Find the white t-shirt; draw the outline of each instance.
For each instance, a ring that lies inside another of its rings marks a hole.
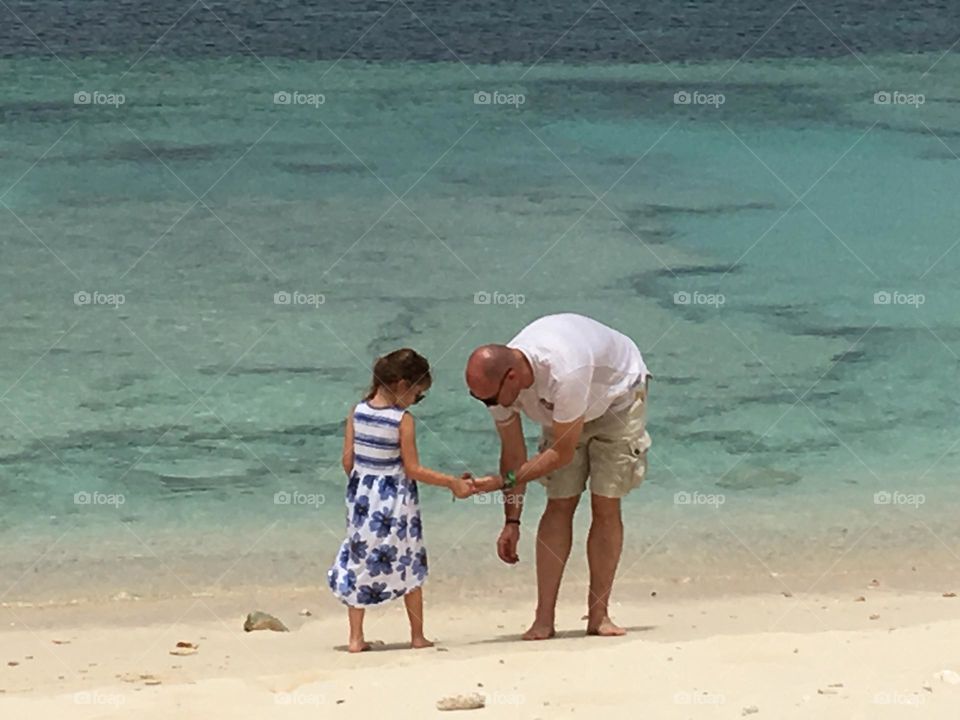
[[[520,350],[530,362],[534,377],[534,385],[521,391],[515,403],[509,407],[494,406],[489,409],[495,421],[504,423],[520,411],[542,425],[572,422],[583,416],[587,422],[600,417],[610,409],[619,410],[629,406],[633,400],[633,390],[645,381],[649,374],[638,347],[629,337],[588,317],[568,313],[542,317],[526,327],[508,343],[508,347]]]

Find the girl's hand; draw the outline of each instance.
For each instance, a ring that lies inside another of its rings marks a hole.
[[[450,485],[450,490],[453,494],[454,499],[462,500],[476,494],[477,490],[473,476],[469,473],[464,473]]]
[[[450,487],[455,498],[460,499],[470,498],[476,491],[474,484],[476,481],[466,472],[463,477],[454,480]]]

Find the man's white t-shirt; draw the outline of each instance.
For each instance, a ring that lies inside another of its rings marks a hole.
[[[526,327],[506,345],[525,354],[533,370],[534,382],[532,386],[521,391],[515,403],[509,407],[494,406],[489,409],[496,422],[505,422],[520,411],[542,425],[572,422],[582,417],[587,421],[596,419],[611,409],[617,411],[629,406],[633,401],[635,389],[650,375],[637,346],[628,336],[583,315],[568,313],[542,317]]]

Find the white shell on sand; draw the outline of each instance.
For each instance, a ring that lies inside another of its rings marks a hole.
[[[466,710],[480,709],[485,707],[485,699],[482,695],[475,693],[467,695],[462,695],[446,697],[437,702],[437,709],[441,711]]]
[[[935,674],[935,678],[943,682],[954,685],[960,684],[960,674],[957,673],[951,670],[944,670]]]

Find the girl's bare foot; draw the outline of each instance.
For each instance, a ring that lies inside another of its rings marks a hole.
[[[351,653],[357,653],[369,650],[371,649],[371,644],[361,639],[359,640],[350,640],[348,646],[348,651]]]
[[[609,617],[605,615],[597,621],[589,620],[587,628],[587,635],[591,635],[609,637],[623,636],[627,633],[626,629],[615,624]]]
[[[412,639],[411,644],[411,648],[416,649],[420,649],[432,647],[434,646],[434,642],[431,641],[426,638],[421,636],[417,638]]]
[[[552,624],[540,624],[536,622],[522,635],[522,640],[545,640],[554,637],[555,633],[555,629]]]

